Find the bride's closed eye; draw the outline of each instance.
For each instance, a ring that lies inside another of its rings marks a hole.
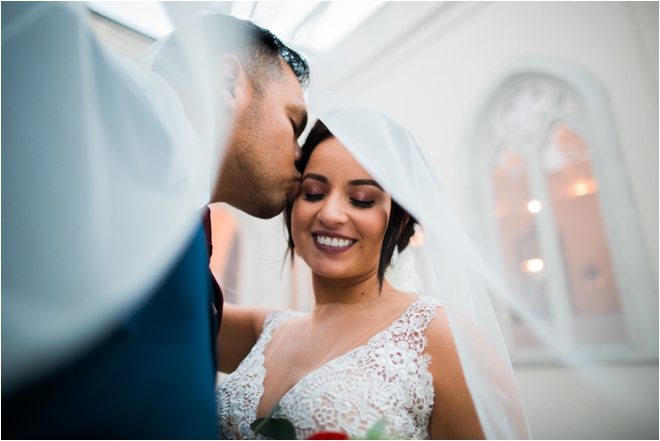
[[[365,200],[355,199],[351,198],[351,204],[359,208],[370,208],[374,206],[375,202],[375,200],[369,200],[371,201]]]
[[[324,196],[322,193],[305,193],[304,196],[304,200],[306,201],[313,202],[322,200]]]
[[[350,203],[354,206],[360,208],[370,208],[374,206],[376,200],[366,200],[362,198],[359,199],[355,198],[350,198]],[[316,202],[321,200],[326,196],[322,193],[309,193],[303,192],[303,200],[310,202]]]

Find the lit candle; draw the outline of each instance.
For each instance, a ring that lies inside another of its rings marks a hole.
[[[523,271],[528,272],[534,273],[538,272],[542,270],[544,266],[544,262],[540,259],[539,258],[535,258],[522,262],[521,267]]]
[[[527,207],[529,212],[534,213],[536,213],[540,211],[541,207],[541,203],[537,200],[530,200]]]
[[[577,184],[576,184],[574,188],[574,191],[577,196],[580,196],[585,195],[589,193],[589,188],[587,184],[582,182]]]

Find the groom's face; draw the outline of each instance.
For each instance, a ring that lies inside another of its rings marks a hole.
[[[295,162],[302,156],[298,138],[305,128],[307,117],[306,108],[301,87],[294,73],[286,63],[282,61],[283,74],[276,78],[264,80],[260,93],[255,93],[244,111],[238,115],[233,136],[223,166],[222,178],[229,178],[224,184],[230,188],[231,196],[227,202],[251,215],[262,218],[272,218],[283,210],[286,200],[295,198],[299,193],[301,176],[295,167]]]

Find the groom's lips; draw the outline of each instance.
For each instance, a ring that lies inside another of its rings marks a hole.
[[[287,193],[287,199],[295,199],[299,194],[301,190],[301,180],[302,176],[298,173],[294,178],[292,182],[290,191],[288,192]]]
[[[337,254],[342,253],[350,249],[358,241],[353,238],[336,233],[333,233],[325,231],[314,231],[312,235],[314,245],[321,251],[331,254]],[[329,237],[334,238],[351,240],[352,242],[348,246],[340,247],[335,247],[323,245],[318,242],[317,236]]]

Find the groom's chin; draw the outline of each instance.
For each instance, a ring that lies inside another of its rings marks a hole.
[[[281,199],[275,200],[270,200],[265,203],[260,204],[259,207],[254,207],[254,209],[246,212],[252,216],[262,219],[270,219],[275,217],[281,213],[284,209],[286,204],[287,199],[283,196]]]

